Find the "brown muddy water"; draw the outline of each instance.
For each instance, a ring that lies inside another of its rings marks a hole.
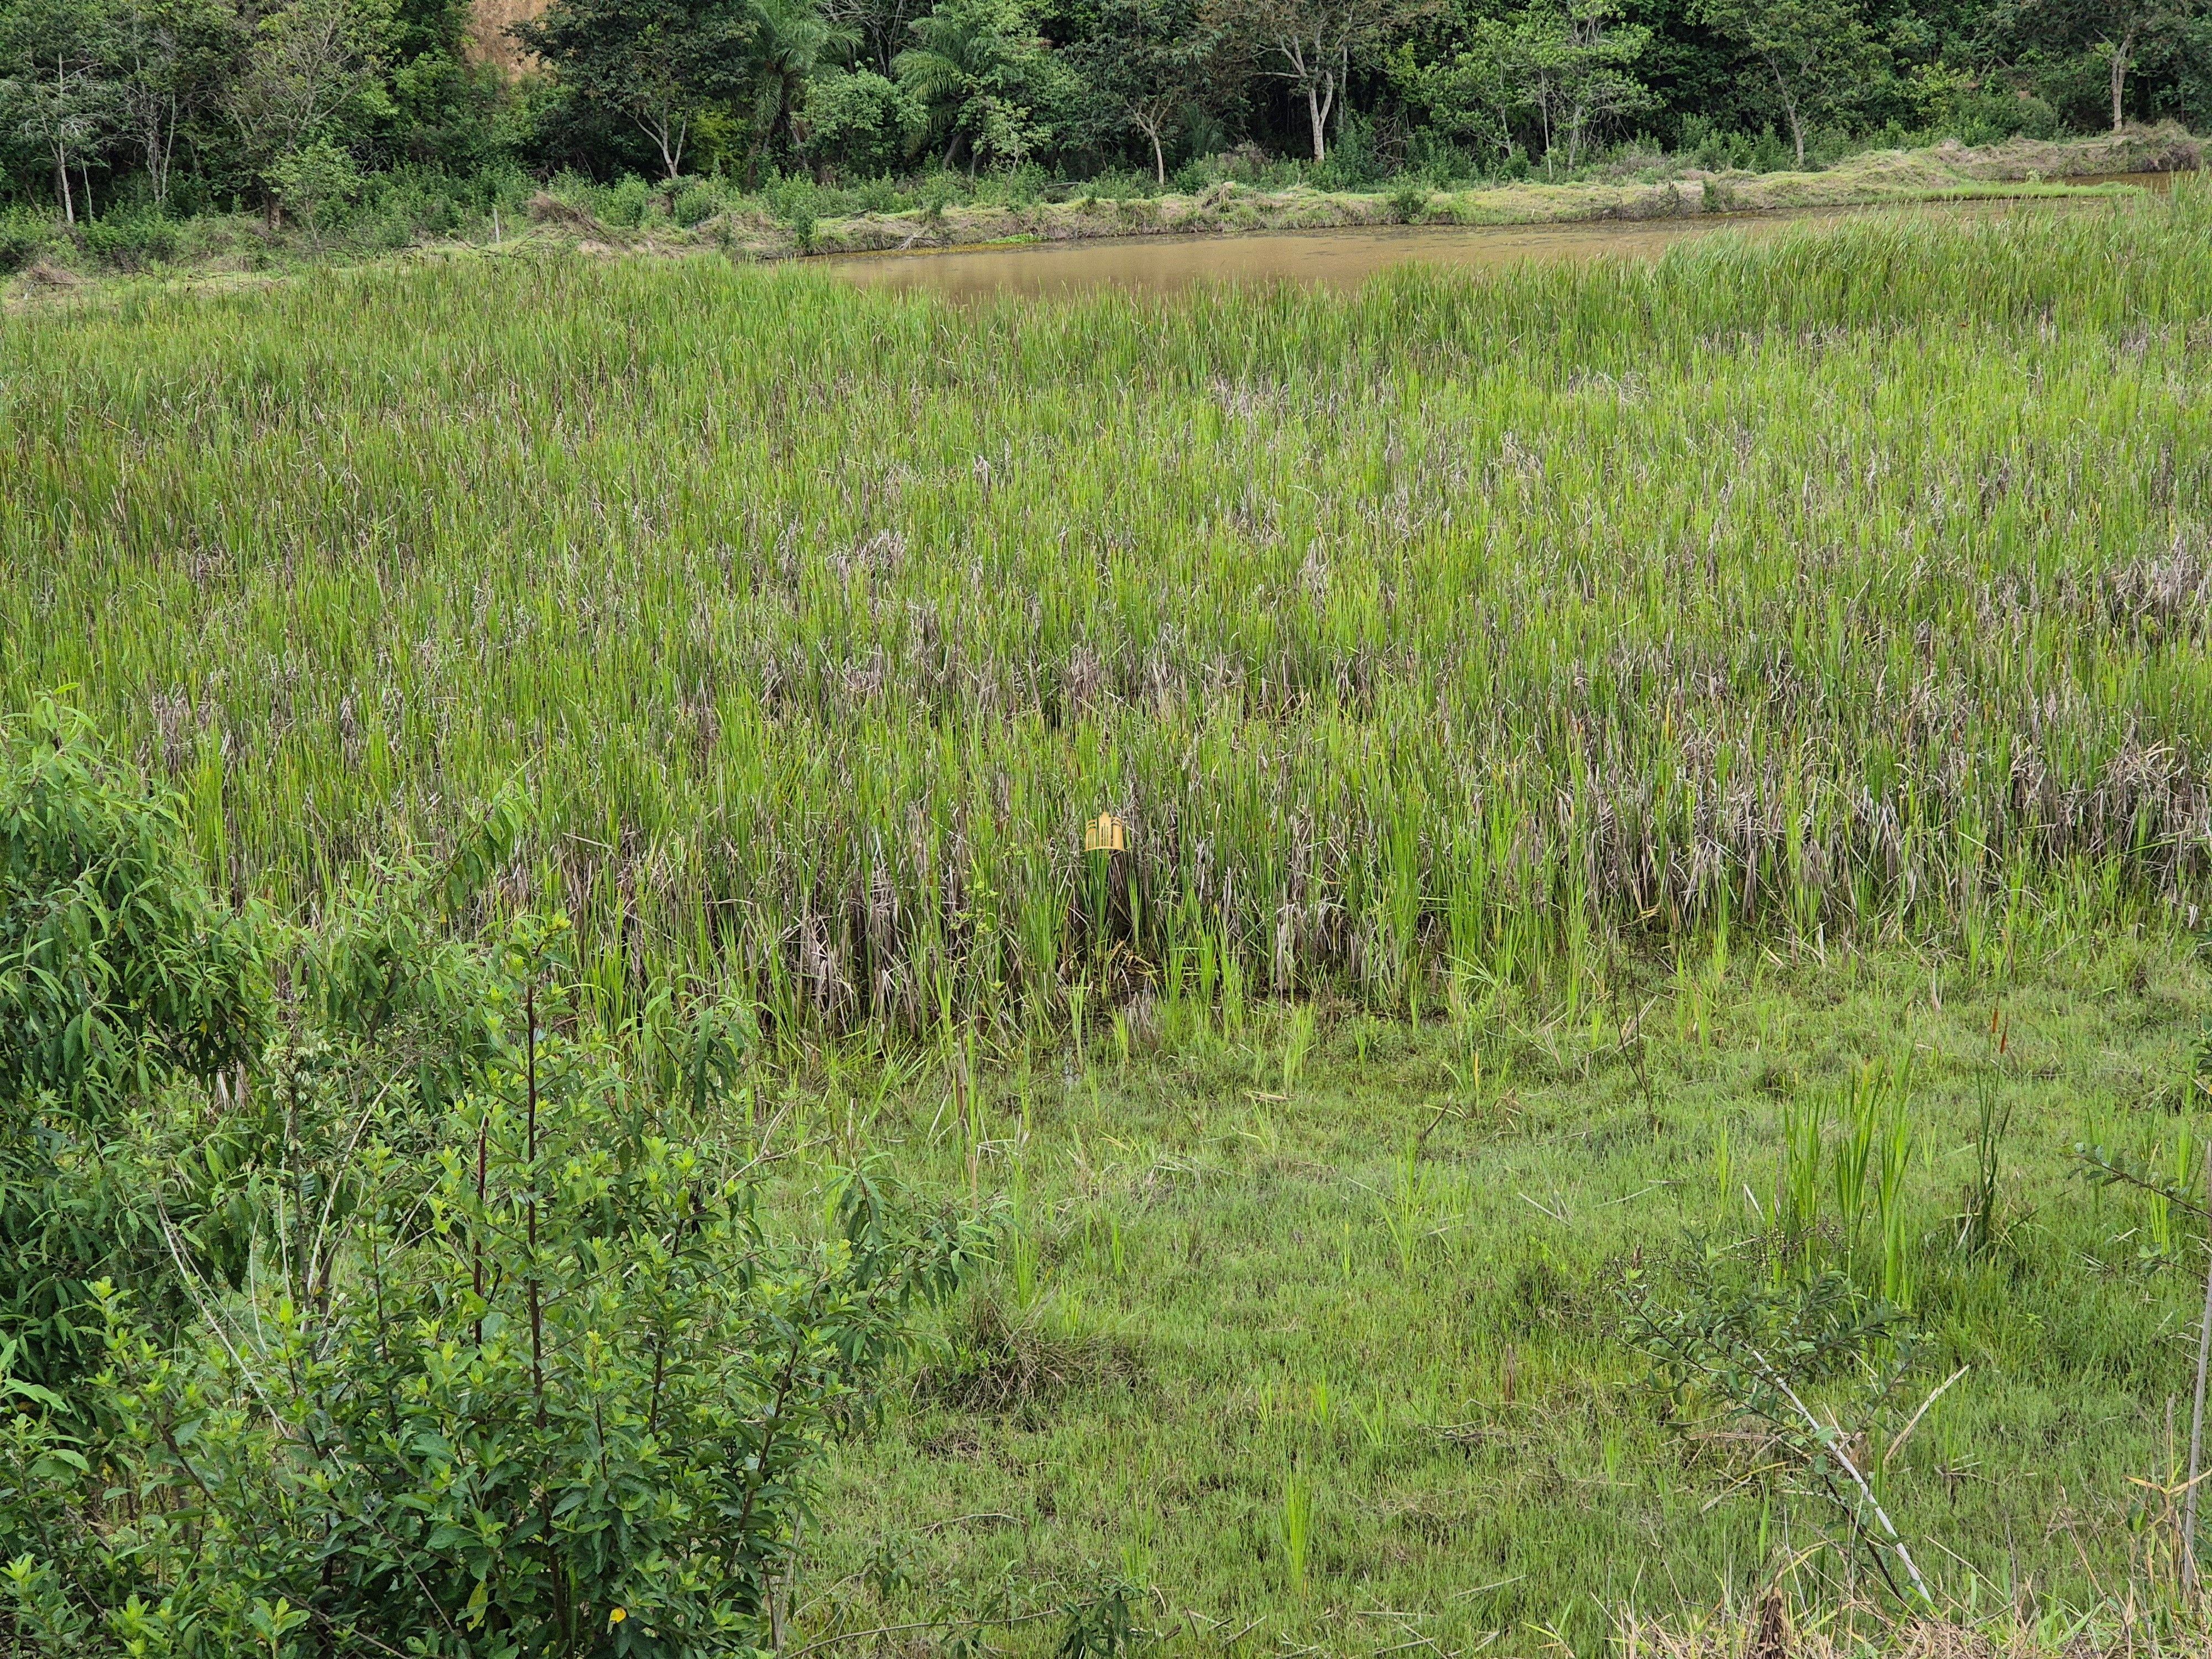
[[[1656,258],[1670,246],[1723,231],[1757,237],[1796,227],[1908,212],[1953,220],[2072,210],[2110,198],[2045,198],[1894,204],[1808,211],[1496,227],[1436,226],[1343,228],[1295,233],[1131,236],[1012,246],[836,257],[825,261],[841,277],[866,285],[933,290],[959,301],[1109,289],[1156,295],[1176,292],[1202,283],[1287,282],[1351,289],[1381,270],[1411,264],[1474,270],[1601,256]],[[2100,175],[2071,183],[2134,183],[2156,191],[2171,189],[2171,174]]]

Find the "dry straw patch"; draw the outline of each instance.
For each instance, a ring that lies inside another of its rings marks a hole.
[[[1620,1621],[1616,1639],[1625,1659],[2156,1659],[2206,1652],[2204,1633],[2158,1628],[2131,1608],[2117,1608],[2089,1631],[2069,1635],[2046,1633],[2051,1626],[2063,1632],[2075,1621],[2055,1617],[2039,1620],[2022,1608],[1990,1615],[1900,1620],[1889,1612],[1858,1602],[1809,1614],[1794,1607],[1779,1590],[1771,1590],[1749,1608],[1727,1610],[1694,1625],[1626,1615]]]

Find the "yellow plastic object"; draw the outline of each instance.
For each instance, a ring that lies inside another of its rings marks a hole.
[[[1085,851],[1089,852],[1126,852],[1127,846],[1126,823],[1109,813],[1102,813],[1096,820],[1086,823],[1085,832]]]

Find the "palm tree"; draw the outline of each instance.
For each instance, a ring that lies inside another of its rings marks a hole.
[[[748,16],[751,64],[759,89],[753,140],[747,156],[746,185],[749,190],[755,186],[759,157],[766,146],[780,131],[794,154],[799,146],[798,115],[808,77],[825,58],[851,50],[859,36],[851,27],[828,21],[816,0],[749,0]]]
[[[941,165],[951,167],[964,141],[973,152],[974,127],[984,118],[995,87],[1017,70],[1018,40],[1009,35],[1022,21],[1012,7],[989,0],[951,0],[912,24],[918,43],[893,61],[894,74],[937,116],[952,128]]]

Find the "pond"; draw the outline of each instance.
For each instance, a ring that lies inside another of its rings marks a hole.
[[[1435,226],[1343,228],[1298,233],[1128,236],[1047,243],[836,257],[825,262],[842,278],[866,285],[931,289],[959,300],[1109,288],[1152,294],[1172,293],[1203,282],[1285,281],[1352,289],[1377,271],[1410,263],[1471,269],[1607,255],[1654,258],[1679,241],[1722,232],[1762,236],[1801,225],[1905,211],[1971,219],[2011,213],[2068,210],[2106,198],[2045,198],[1898,204],[1789,213],[1693,215],[1659,219],[1487,227]],[[2126,182],[2160,191],[2171,188],[2172,174],[2102,175],[2087,182]]]

